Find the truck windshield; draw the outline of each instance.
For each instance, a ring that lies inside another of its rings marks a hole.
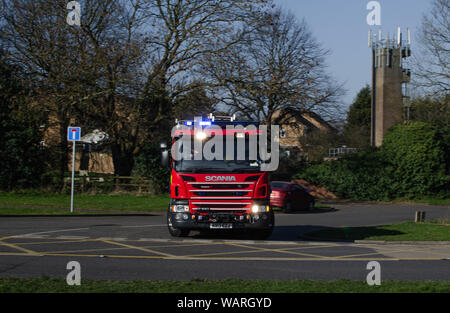
[[[234,158],[230,159],[230,160],[226,158],[226,145],[224,142],[223,151],[223,160],[208,160],[203,157],[202,160],[194,160],[193,155],[198,152],[193,149],[194,146],[192,142],[191,160],[180,160],[174,162],[174,168],[177,172],[196,173],[249,173],[260,172],[261,160],[250,160],[249,151],[248,140],[246,140],[245,153],[245,160],[237,160],[237,142],[234,143]]]

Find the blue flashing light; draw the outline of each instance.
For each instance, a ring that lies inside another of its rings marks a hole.
[[[192,126],[193,124],[193,122],[191,121],[186,121],[183,123],[187,126]]]
[[[202,126],[211,126],[211,121],[200,121],[199,125]]]

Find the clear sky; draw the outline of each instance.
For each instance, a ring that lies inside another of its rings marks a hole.
[[[329,73],[340,82],[344,82],[347,93],[343,98],[343,103],[346,107],[351,104],[358,91],[371,81],[371,54],[368,45],[368,30],[372,29],[377,33],[380,28],[383,32],[383,38],[388,31],[390,36],[397,33],[397,27],[401,27],[405,35],[407,26],[412,30],[412,43],[411,48],[414,53],[415,38],[422,19],[422,15],[430,11],[433,0],[378,0],[381,6],[381,26],[369,26],[366,21],[367,15],[371,12],[365,8],[371,0],[273,0],[276,4],[288,10],[300,19],[305,18],[311,30],[318,41],[326,48],[332,51],[327,60]]]

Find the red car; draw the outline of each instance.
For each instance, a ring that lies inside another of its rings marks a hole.
[[[296,183],[290,182],[274,181],[270,183],[271,190],[270,201],[271,206],[275,207],[279,207],[283,209],[283,212],[288,213],[298,210],[312,210],[315,204],[315,200],[313,196],[309,194],[309,190],[308,190]]]

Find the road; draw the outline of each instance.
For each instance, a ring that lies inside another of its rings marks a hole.
[[[368,272],[366,266],[369,261],[378,260],[382,268],[382,279],[429,280],[439,280],[450,281],[450,245],[361,244],[337,242],[309,242],[301,239],[301,235],[311,230],[329,227],[378,225],[413,220],[415,211],[427,211],[427,219],[450,218],[450,206],[433,206],[414,204],[333,204],[334,210],[320,210],[290,214],[276,214],[276,227],[272,237],[265,241],[256,241],[229,235],[202,235],[194,231],[188,239],[172,239],[167,231],[164,212],[149,215],[123,216],[20,217],[0,217],[0,276],[37,277],[44,275],[64,278],[67,273],[66,264],[70,261],[80,261],[83,279],[122,279],[182,280],[198,278],[213,279],[240,278],[249,279],[345,279],[364,280]]]

